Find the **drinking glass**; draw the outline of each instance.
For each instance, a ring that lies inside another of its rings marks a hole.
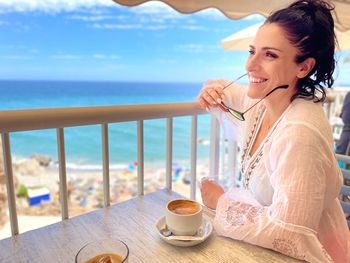
[[[104,239],[102,240],[97,240],[89,243],[83,246],[78,252],[75,258],[75,263],[105,263],[110,262],[123,263],[128,262],[129,250],[128,246],[122,241],[117,239]]]

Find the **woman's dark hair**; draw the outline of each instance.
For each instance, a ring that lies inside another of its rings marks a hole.
[[[334,56],[336,41],[334,30],[334,23],[331,12],[335,8],[326,2],[319,0],[301,0],[293,3],[286,8],[277,11],[270,15],[264,23],[276,23],[284,29],[287,35],[286,36],[292,45],[298,48],[299,52],[294,59],[297,64],[312,56],[316,61],[314,68],[310,72],[307,76],[299,80],[297,84],[297,92],[291,98],[292,102],[296,98],[303,98],[317,102],[324,101],[326,97],[325,88],[332,87],[334,80],[332,75],[334,71],[336,62]]]

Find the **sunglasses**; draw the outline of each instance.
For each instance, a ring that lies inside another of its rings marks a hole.
[[[221,101],[220,105],[219,106],[221,109],[222,110],[231,114],[232,116],[241,121],[245,121],[245,119],[244,114],[245,114],[250,110],[264,99],[270,95],[275,91],[279,89],[287,89],[288,87],[288,85],[282,85],[273,89],[269,92],[262,98],[246,110],[242,112],[239,111],[232,108],[228,106],[223,102]],[[228,88],[231,85],[243,77],[247,75],[247,73],[244,74],[233,81],[231,82],[222,89],[224,89]]]

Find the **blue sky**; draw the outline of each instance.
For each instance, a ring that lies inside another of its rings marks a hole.
[[[218,42],[232,33],[263,20],[260,16],[255,15],[236,21],[228,19],[218,11],[211,9],[188,15],[180,14],[160,2],[153,2],[132,8],[120,6],[108,0],[0,0],[0,79],[86,80],[119,81],[193,82],[201,82],[209,78],[233,78],[243,71],[247,52],[224,51]],[[350,83],[350,63],[343,64],[344,57],[349,53],[341,53],[339,61],[339,82]]]

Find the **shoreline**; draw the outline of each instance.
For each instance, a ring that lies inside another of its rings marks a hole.
[[[66,161],[66,167],[67,171],[69,170],[76,171],[74,170],[88,171],[92,171],[96,172],[102,170],[102,162],[86,162],[88,161],[82,162],[72,162]],[[24,156],[14,155],[12,156],[12,160],[13,164],[20,164],[27,161],[28,159],[37,158],[45,158],[47,163],[51,167],[58,166],[58,160],[56,160],[49,155],[42,155],[34,152],[31,156],[23,157]],[[137,159],[126,162],[123,161],[119,162],[110,162],[110,169],[123,169],[129,167],[131,163],[137,162]],[[144,160],[144,166],[153,167],[157,168],[162,166],[166,167],[166,159],[162,160]],[[172,164],[177,164],[189,166],[190,164],[190,155],[188,159],[174,159]],[[202,157],[197,157],[197,165],[205,165],[209,163],[209,156],[204,158]]]
[[[13,163],[13,172],[16,178],[16,187],[15,191],[18,196],[21,185],[28,189],[26,190],[40,187],[48,190],[50,194],[50,200],[34,207],[29,204],[28,198],[17,196],[16,200],[17,212],[18,216],[26,216],[26,225],[31,225],[27,222],[31,216],[50,217],[61,217],[59,197],[59,176],[58,165],[45,157],[36,155],[26,159],[16,159]],[[71,217],[85,213],[103,207],[103,173],[102,169],[77,169],[67,168],[67,184],[69,216]],[[129,164],[118,165],[110,169],[110,199],[111,205],[124,201],[137,196],[138,187],[137,166],[135,163],[133,165]],[[153,163],[144,163],[144,194],[165,188],[165,169],[166,164],[161,162]],[[173,165],[172,174],[172,189],[177,192],[187,197],[190,197],[190,167],[188,164],[177,163]],[[203,160],[198,160],[197,167],[197,180],[199,180],[204,176],[208,176],[208,164]],[[3,227],[8,224],[9,219],[7,214],[7,219],[0,226],[0,232],[4,233]],[[33,217],[32,224],[33,228],[41,227],[43,225],[38,226]],[[44,165],[38,161],[45,159]],[[199,196],[199,190],[197,187],[197,199]],[[7,209],[7,199],[6,201],[6,211]]]

